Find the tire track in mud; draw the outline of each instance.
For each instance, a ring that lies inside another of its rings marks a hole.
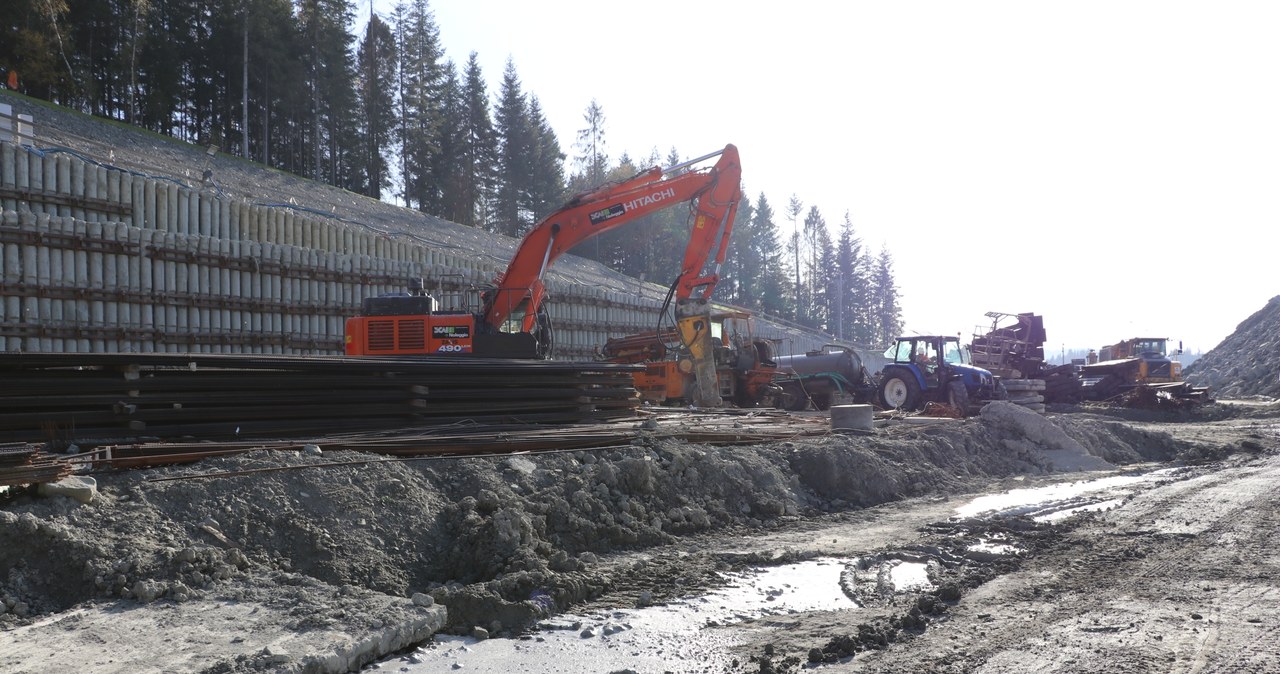
[[[1158,499],[1145,499],[1144,511],[1128,513],[1132,518],[1163,510],[1156,522],[1172,523],[1182,519],[1181,532],[1142,532],[1143,539],[1154,539],[1154,546],[1146,551],[1134,572],[1135,590],[1156,580],[1161,589],[1175,586],[1174,581],[1186,581],[1205,592],[1215,591],[1204,599],[1212,603],[1211,609],[1191,613],[1195,637],[1176,640],[1191,651],[1186,660],[1175,663],[1169,671],[1193,674],[1209,671],[1272,671],[1275,652],[1277,625],[1248,628],[1244,616],[1252,608],[1265,606],[1267,596],[1276,593],[1268,587],[1235,584],[1248,581],[1233,573],[1236,565],[1216,561],[1224,557],[1261,560],[1267,558],[1268,532],[1275,530],[1275,514],[1280,498],[1269,486],[1280,480],[1280,469],[1268,465],[1245,472],[1213,475],[1197,484],[1182,483],[1181,488]],[[1233,583],[1225,589],[1214,584]],[[1170,644],[1175,653],[1183,649]]]
[[[1170,671],[1191,674],[1214,671],[1274,671],[1278,626],[1245,621],[1250,610],[1271,611],[1266,601],[1277,592],[1267,585],[1259,586],[1245,573],[1241,578],[1242,559],[1266,560],[1280,498],[1270,487],[1280,480],[1280,467],[1268,466],[1212,475],[1192,483],[1182,483],[1170,493],[1147,492],[1140,500],[1141,506],[1124,515],[1138,522],[1157,512],[1154,523],[1164,523],[1169,531],[1141,531],[1133,544],[1099,553],[1088,566],[1099,568],[1115,562],[1112,588],[1157,596],[1169,589],[1199,590],[1207,594],[1181,594],[1177,609],[1202,601],[1210,605],[1189,613],[1191,633],[1166,645],[1177,661],[1171,664]],[[1122,561],[1137,561],[1132,574],[1123,573]],[[1182,630],[1174,629],[1169,631],[1175,636]]]
[[[1006,673],[1027,671],[1098,672],[1163,671],[1196,674],[1207,672],[1273,672],[1280,653],[1280,628],[1274,610],[1280,591],[1274,589],[1277,564],[1270,533],[1276,530],[1280,497],[1270,486],[1280,482],[1280,464],[1273,455],[1264,465],[1227,467],[1154,486],[1133,496],[1118,510],[1083,517],[1076,526],[1030,555],[1020,570],[970,594],[913,649],[916,653],[880,653],[864,659],[853,672],[910,671]]]
[[[1223,526],[1213,544],[1221,545],[1230,534],[1246,530],[1249,535],[1234,542],[1233,564],[1223,567],[1240,570],[1225,579],[1236,584],[1220,591],[1218,603],[1209,622],[1211,629],[1199,646],[1194,661],[1186,674],[1197,674],[1208,671],[1247,672],[1272,672],[1276,670],[1277,646],[1280,642],[1280,626],[1273,609],[1280,601],[1280,590],[1275,587],[1275,562],[1267,563],[1268,557],[1274,558],[1274,533],[1280,523],[1276,508],[1280,499],[1265,493],[1251,500],[1236,513],[1252,512],[1252,518],[1222,518],[1219,522],[1231,522],[1236,526]],[[1259,559],[1257,566],[1246,568],[1238,560]],[[1218,565],[1208,564],[1210,571]]]

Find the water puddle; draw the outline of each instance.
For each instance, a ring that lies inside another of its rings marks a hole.
[[[998,539],[993,538],[991,539],[982,539],[977,543],[967,546],[966,550],[970,553],[970,557],[978,559],[992,559],[1001,557],[1014,556],[1022,553],[1022,549],[1009,543],[999,542]]]
[[[1167,477],[1178,469],[1163,469],[1135,475],[1117,475],[1091,480],[1065,483],[1033,488],[1011,490],[1006,492],[979,497],[957,508],[954,519],[978,518],[991,519],[1024,516],[1039,522],[1055,522],[1079,513],[1105,510],[1120,506],[1125,498],[1137,491],[1137,487]]]
[[[894,595],[912,592],[926,592],[936,587],[936,580],[942,575],[943,567],[939,560],[929,555],[921,555],[905,552],[897,552],[858,558],[848,564],[841,576],[841,587],[845,594],[862,603],[882,600]]]
[[[723,672],[734,663],[728,649],[736,643],[731,631],[714,629],[718,626],[768,619],[805,611],[855,608],[857,604],[840,590],[840,578],[846,567],[846,560],[820,559],[774,567],[764,567],[725,575],[731,584],[706,594],[661,605],[576,615],[559,615],[543,624],[537,632],[520,639],[477,639],[436,635],[434,642],[408,655],[372,665],[366,671],[388,671],[415,674],[456,670],[481,673],[509,673],[517,662],[519,671],[533,673],[630,671],[639,674],[669,672]],[[914,577],[912,569],[902,569],[904,584]]]
[[[1105,500],[1087,503],[1058,510],[1052,510],[1044,514],[1038,515],[1032,518],[1035,522],[1048,523],[1057,522],[1083,512],[1100,512],[1119,507],[1123,502],[1123,498],[1114,498]]]
[[[889,568],[889,580],[894,592],[922,591],[931,589],[935,586],[929,577],[927,563],[913,562],[900,561]]]
[[[941,561],[932,555],[901,552],[847,560],[827,558],[725,574],[728,585],[701,595],[684,598],[661,605],[557,616],[541,625],[536,632],[514,639],[499,638],[485,639],[438,635],[432,642],[406,655],[370,665],[366,670],[425,674],[429,672],[462,671],[484,674],[518,671],[536,674],[625,671],[639,674],[681,672],[717,674],[744,666],[730,653],[741,641],[740,632],[718,627],[758,621],[785,623],[787,615],[808,611],[856,609],[863,600],[881,600],[890,595],[934,590],[942,572]],[[1117,507],[1142,484],[1167,477],[1175,468],[1137,475],[1116,475],[1098,479],[1016,490],[977,498],[957,509],[955,519],[1027,516],[1050,523],[1083,512]],[[968,546],[966,557],[980,561],[1021,554],[1021,550],[997,533]]]

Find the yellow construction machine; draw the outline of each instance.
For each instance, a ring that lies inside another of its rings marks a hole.
[[[1184,398],[1204,398],[1208,391],[1207,387],[1193,387],[1181,378],[1181,364],[1175,357],[1181,354],[1181,347],[1170,355],[1167,338],[1135,337],[1102,347],[1098,352],[1097,361],[1088,363],[1081,369],[1080,376],[1084,398],[1095,400],[1105,400],[1132,389],[1144,386],[1173,397]]]

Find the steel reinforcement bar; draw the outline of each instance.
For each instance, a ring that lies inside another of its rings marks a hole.
[[[298,436],[349,431],[422,427],[462,423],[499,424],[560,424],[633,417],[639,404],[631,374],[635,367],[585,362],[503,360],[461,357],[371,358],[213,354],[38,354],[0,353],[0,375],[6,384],[0,391],[0,442],[47,442],[56,447],[189,437],[204,439]]]

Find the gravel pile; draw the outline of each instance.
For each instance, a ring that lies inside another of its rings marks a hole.
[[[1198,386],[1211,386],[1213,395],[1222,398],[1249,396],[1265,396],[1280,399],[1280,295],[1269,300],[1266,306],[1238,325],[1237,329],[1220,344],[1188,367],[1184,374],[1187,380]]]

